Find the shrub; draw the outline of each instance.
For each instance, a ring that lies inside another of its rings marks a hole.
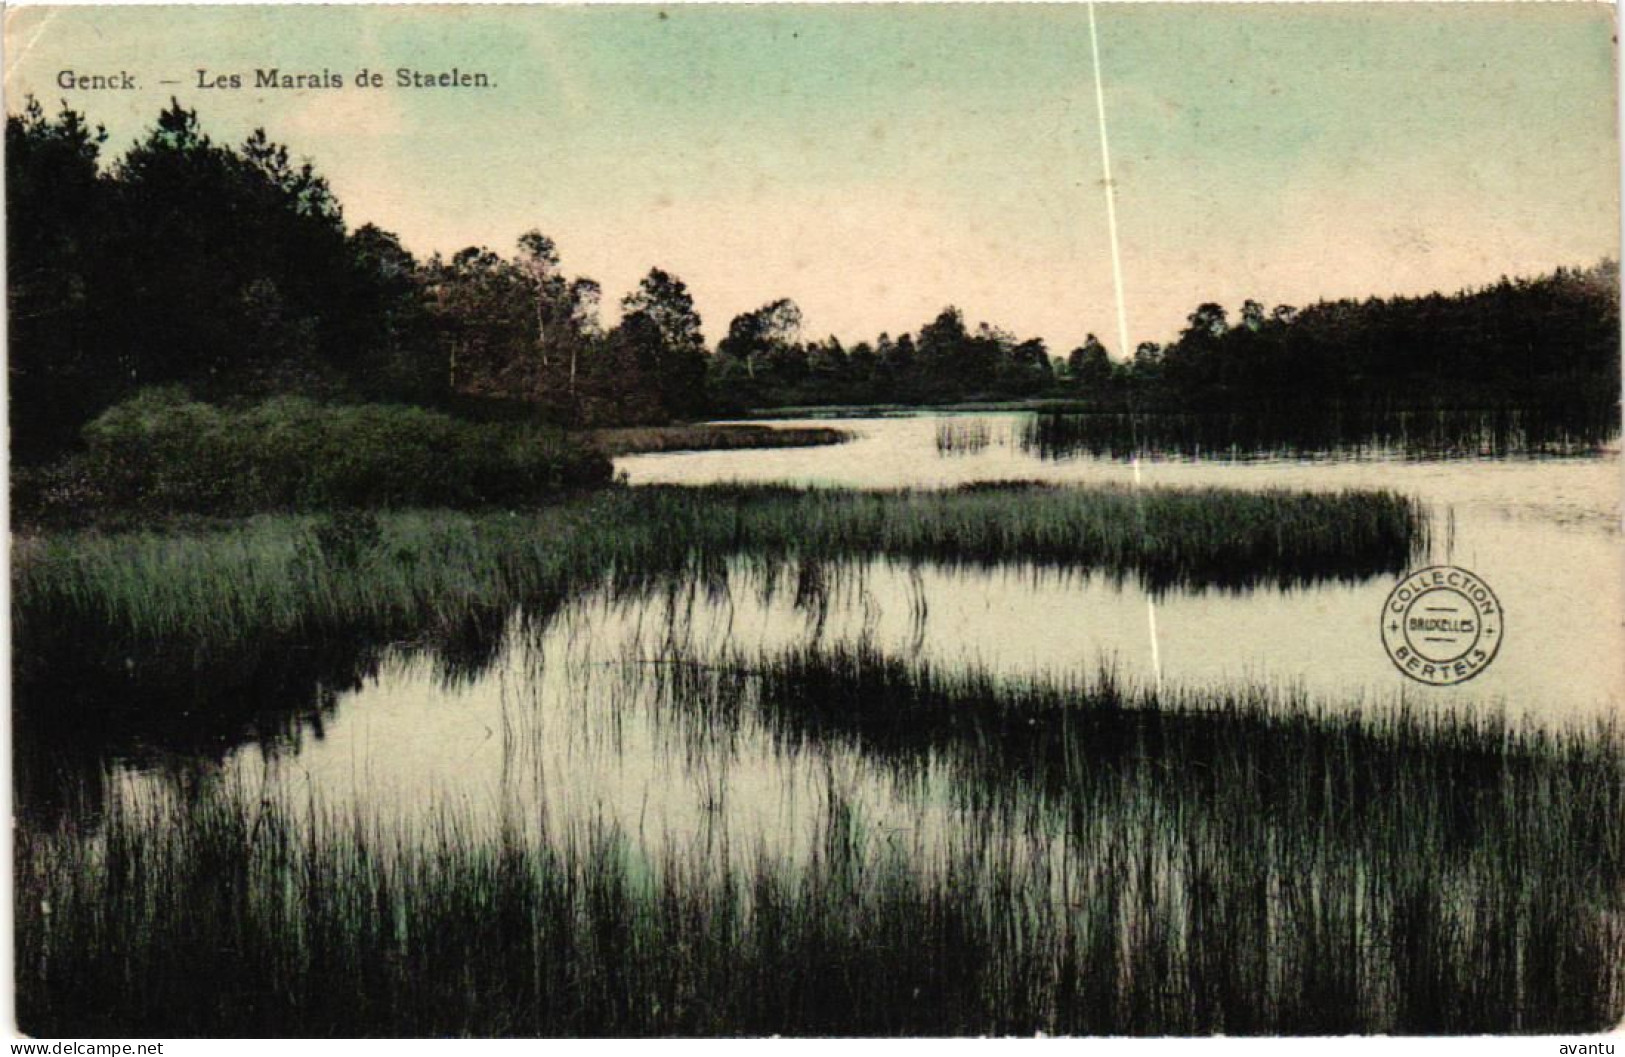
[[[159,512],[238,513],[255,510],[324,510],[368,507],[532,505],[565,491],[606,484],[613,473],[608,458],[572,444],[561,432],[529,424],[476,424],[418,408],[384,405],[328,406],[300,397],[281,397],[238,411],[191,401],[182,390],[148,390],[106,411],[84,429],[91,491],[110,505]]]

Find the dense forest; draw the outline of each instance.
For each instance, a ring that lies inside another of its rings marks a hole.
[[[853,344],[804,337],[801,311],[785,298],[734,318],[713,350],[707,347],[692,297],[681,279],[657,267],[621,299],[618,323],[601,323],[599,283],[566,273],[554,242],[538,229],[520,235],[511,255],[480,246],[418,260],[392,233],[370,224],[351,229],[326,179],[259,130],[238,147],[215,142],[195,114],[173,101],[148,132],[114,160],[103,159],[106,133],[66,106],[53,118],[32,99],[6,126],[12,453],[22,463],[44,461],[81,443],[83,427],[103,411],[147,388],[182,387],[194,399],[231,407],[290,394],[327,402],[410,404],[472,417],[526,417],[568,426],[658,422],[777,406],[1057,398],[1100,409],[1288,410],[1331,399],[1378,408],[1585,404],[1612,409],[1619,399],[1617,266],[1613,262],[1446,295],[1324,302],[1300,308],[1245,302],[1234,321],[1220,304],[1201,304],[1176,339],[1115,358],[1094,335],[1065,355],[986,323],[971,327],[953,306],[916,330]]]
[[[143,389],[175,385],[208,402],[246,405],[278,394],[328,401],[405,403],[482,414],[516,410],[561,422],[652,421],[699,415],[704,409],[707,356],[692,299],[682,281],[656,268],[623,300],[620,323],[605,331],[598,322],[599,284],[565,274],[553,242],[536,230],[521,235],[511,257],[478,246],[418,261],[393,234],[370,224],[350,230],[327,180],[258,131],[237,148],[216,143],[200,126],[197,113],[173,103],[148,133],[108,166],[101,163],[107,134],[67,107],[52,119],[32,100],[6,126],[10,364],[13,454],[20,462],[38,461],[77,443],[81,428],[101,411]]]
[[[1103,410],[1211,411],[1294,414],[1307,404],[1334,402],[1360,410],[1590,406],[1617,407],[1620,392],[1618,266],[1606,260],[1587,269],[1562,269],[1534,279],[1502,279],[1490,287],[1444,295],[1325,301],[1300,308],[1246,301],[1233,321],[1224,306],[1205,302],[1192,313],[1177,338],[1165,344],[1142,342],[1128,359],[1115,358],[1093,333],[1063,358],[1054,357],[1041,339],[1021,339],[985,322],[970,330],[960,311],[949,306],[915,334],[887,335],[846,348],[835,338],[803,343],[799,338],[800,315],[793,302],[782,300],[736,318],[711,363],[712,399],[732,408],[834,403],[920,403],[1049,397]]]

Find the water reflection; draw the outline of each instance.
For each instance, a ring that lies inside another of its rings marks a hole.
[[[764,701],[749,660],[809,649],[864,649],[947,673],[974,669],[998,678],[1088,682],[1106,671],[1125,688],[1149,686],[1152,660],[1143,589],[1105,578],[1038,568],[944,569],[892,562],[767,564],[737,559],[721,571],[632,588],[603,587],[543,615],[508,614],[500,630],[470,626],[470,642],[353,654],[350,667],[306,671],[301,708],[283,713],[280,725],[221,727],[240,739],[234,747],[163,741],[158,730],[58,766],[94,776],[111,762],[132,796],[179,795],[201,770],[216,769],[235,782],[316,793],[323,802],[408,818],[448,799],[480,817],[517,809],[543,828],[567,827],[574,818],[602,816],[651,839],[728,839],[743,850],[764,843],[793,856],[822,825],[832,775],[877,824],[912,832],[947,824],[918,818],[919,805],[952,805],[963,792],[932,755],[952,726],[879,734],[887,728],[787,727],[787,709],[815,715],[811,702]],[[1327,708],[1378,711],[1396,704],[1512,715],[1559,726],[1593,721],[1617,711],[1621,676],[1612,665],[1579,666],[1553,680],[1548,642],[1601,651],[1612,641],[1607,596],[1576,597],[1543,615],[1521,580],[1496,585],[1511,612],[1525,615],[1502,655],[1480,679],[1448,690],[1411,690],[1382,654],[1374,623],[1389,584],[1382,580],[1287,591],[1176,593],[1158,601],[1164,684],[1170,693],[1264,687],[1317,700]],[[916,765],[902,769],[886,738],[910,748]],[[336,690],[333,671],[360,682]],[[696,700],[714,712],[694,715]]]
[[[1567,459],[1418,460],[1388,457],[1269,458],[1228,461],[1146,452],[1135,467],[1128,459],[1078,457],[1052,461],[1022,449],[1018,439],[1032,417],[1024,414],[917,416],[842,420],[855,439],[843,445],[813,449],[685,452],[620,457],[615,466],[632,484],[787,483],[862,488],[944,488],[999,480],[1040,480],[1058,484],[1301,489],[1323,491],[1384,488],[1422,497],[1438,514],[1450,509],[1467,522],[1523,520],[1617,533],[1620,521],[1620,463],[1617,437],[1596,455]],[[984,447],[949,458],[937,456],[936,432],[970,420],[984,422],[990,442]],[[778,422],[783,426],[814,425],[819,419]]]
[[[1294,459],[1453,460],[1541,456],[1570,457],[1596,454],[1619,437],[1618,410],[1599,405],[1582,409],[1441,409],[1379,413],[1333,406],[1317,406],[1297,415],[1266,414],[1118,413],[1038,413],[1022,418],[1015,428],[1022,451],[1050,461],[1089,457],[1173,456],[1240,461]]]
[[[622,578],[567,603],[557,598],[522,614],[480,609],[409,644],[378,643],[332,634],[318,640],[245,642],[241,654],[200,670],[191,657],[145,657],[111,673],[60,658],[38,669],[58,678],[17,675],[18,698],[53,705],[17,711],[19,809],[48,817],[93,814],[107,768],[146,780],[215,768],[296,772],[321,789],[366,775],[374,802],[415,801],[428,789],[476,798],[536,740],[515,731],[570,732],[563,758],[543,757],[563,785],[548,803],[608,797],[628,824],[649,821],[641,806],[676,786],[697,790],[670,826],[715,824],[724,787],[769,812],[754,828],[782,831],[790,804],[815,801],[816,775],[797,776],[747,729],[720,753],[689,743],[676,770],[667,756],[672,727],[648,710],[613,707],[621,682],[592,679],[595,671],[675,653],[714,659],[729,651],[856,643],[948,668],[972,665],[1009,676],[1093,674],[1105,667],[1136,686],[1153,679],[1145,590],[1131,582],[1036,567],[952,568],[879,560],[854,563],[735,559],[656,579]],[[1232,594],[1177,589],[1156,594],[1158,653],[1168,687],[1286,686],[1344,706],[1392,700],[1407,691],[1420,706],[1489,709],[1562,725],[1614,714],[1625,696],[1616,652],[1620,635],[1617,455],[1564,462],[1393,463],[1146,463],[1143,477],[1154,483],[1298,488],[1399,487],[1432,502],[1436,529],[1431,560],[1463,563],[1493,584],[1508,613],[1507,644],[1488,673],[1461,688],[1417,690],[1391,668],[1378,643],[1376,617],[1391,582],[1385,576]],[[979,416],[960,458],[934,458],[941,419],[909,418],[854,422],[860,439],[838,448],[660,455],[621,460],[633,480],[806,479],[815,465],[833,482],[862,485],[961,484],[1025,475],[1062,482],[1121,480],[1128,468],[1094,458],[1043,462],[1011,442],[1020,416]]]

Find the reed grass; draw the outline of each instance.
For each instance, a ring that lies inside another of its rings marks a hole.
[[[1054,844],[1024,853],[1030,870],[1008,896],[1021,909],[1060,885],[1079,919],[1050,920],[1051,931],[1115,936],[1129,951],[1100,949],[1082,973],[1096,1000],[1059,1018],[1070,1031],[1153,1033],[1494,1033],[1602,1030],[1625,1015],[1625,735],[1614,720],[1552,728],[1489,711],[1440,711],[1403,698],[1359,704],[1311,699],[1299,691],[1255,685],[1162,691],[1126,685],[1112,675],[1000,677],[978,667],[941,668],[880,653],[862,642],[696,660],[679,653],[626,671],[629,679],[655,682],[656,702],[715,742],[749,720],[765,725],[787,752],[855,752],[890,769],[897,788],[950,798],[967,821],[969,848],[1048,835]],[[1155,993],[1137,991],[1146,972],[1155,976]]]
[[[544,607],[598,583],[647,583],[662,576],[715,570],[734,555],[808,563],[881,558],[952,565],[1039,565],[1133,577],[1157,590],[1176,586],[1233,588],[1368,577],[1402,570],[1426,545],[1427,519],[1418,502],[1389,492],[1308,493],[1206,489],[1067,489],[1016,485],[945,492],[868,492],[741,486],[622,488],[538,510],[514,513],[408,512],[317,517],[259,516],[207,531],[104,533],[85,530],[16,538],[13,543],[12,617],[18,671],[25,677],[106,659],[146,658],[171,646],[199,659],[231,654],[255,642],[360,634],[378,641],[434,636],[515,607]]]
[[[971,875],[955,891],[925,884],[900,860],[861,871],[833,841],[827,858],[802,871],[763,856],[749,872],[668,857],[653,870],[611,825],[586,825],[543,845],[512,831],[476,832],[449,810],[414,825],[388,824],[216,794],[191,802],[176,814],[128,811],[113,818],[99,842],[28,834],[19,843],[19,1024],[35,1035],[296,1036],[875,1034],[932,1030],[964,1033],[1025,1020],[1022,1009],[987,1007],[1002,989],[983,994],[997,938],[981,917]],[[932,937],[945,960],[914,956],[922,925]]]
[[[830,793],[809,860],[791,864],[763,849],[743,868],[733,859],[639,846],[608,821],[585,819],[551,834],[514,819],[479,827],[450,807],[406,823],[212,788],[170,804],[118,802],[97,831],[20,829],[17,837],[18,1013],[23,1030],[40,1035],[655,1035],[1565,1033],[1605,1029],[1625,1006],[1625,753],[1616,727],[1551,732],[1491,718],[1404,711],[1333,713],[1291,695],[1261,689],[1162,696],[1113,683],[946,673],[856,647],[702,663],[679,654],[626,672],[659,683],[664,704],[715,728],[751,709],[804,746],[844,740],[886,766],[947,768],[961,821],[945,839],[878,840],[855,806]]]
[[[1290,411],[1192,413],[1170,412],[1037,413],[1022,421],[1018,433],[1021,449],[1045,459],[1061,460],[1085,456],[1123,458],[1146,455],[1242,461],[1261,458],[1374,458],[1443,459],[1589,455],[1618,440],[1620,428],[1618,403],[1592,401],[1555,408],[1441,408],[1396,411],[1318,405]]]
[[[986,420],[977,418],[965,419],[948,418],[939,422],[936,428],[935,445],[939,456],[956,456],[977,454],[986,450],[992,441],[992,428]]]

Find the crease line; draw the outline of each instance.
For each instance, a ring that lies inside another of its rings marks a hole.
[[[1112,177],[1102,75],[1095,15],[1095,3],[1091,0],[1087,5],[1096,103],[1112,267],[1120,354],[1126,359],[1130,356],[1125,297],[1115,202],[1116,188]],[[1151,594],[1149,585],[1145,585],[1147,592],[1147,620],[1155,687],[1160,697],[1163,681],[1155,599]],[[1132,453],[1131,460],[1135,493],[1139,509],[1142,533],[1144,529],[1144,513],[1139,449],[1132,410],[1130,416]]]

